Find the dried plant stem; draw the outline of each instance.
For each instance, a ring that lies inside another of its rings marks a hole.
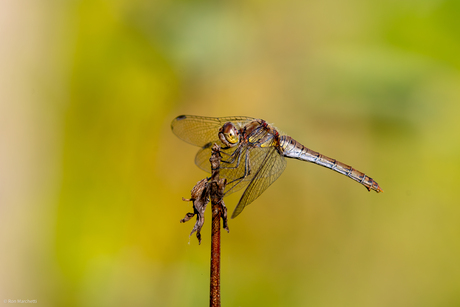
[[[211,259],[210,282],[210,307],[221,307],[220,294],[220,219],[224,219],[224,227],[228,230],[226,223],[226,213],[225,206],[223,202],[223,193],[225,188],[226,180],[224,179],[219,179],[220,159],[221,161],[220,151],[220,147],[215,144],[212,149],[212,155],[210,159],[212,171],[212,174],[210,182],[210,196],[212,207],[212,219],[211,242]]]
[[[210,283],[210,307],[216,307],[221,306],[220,295],[220,221],[221,215],[219,206],[212,204],[212,217],[211,250],[211,260]]]
[[[212,220],[211,243],[211,261],[210,284],[210,307],[216,307],[221,306],[220,295],[220,220],[222,217],[223,227],[228,232],[229,230],[227,222],[227,210],[223,201],[223,197],[226,184],[226,180],[219,178],[220,163],[221,159],[220,152],[220,147],[215,143],[212,149],[212,154],[210,159],[212,172],[211,178],[207,178],[199,181],[194,187],[191,192],[191,198],[187,199],[183,198],[184,201],[192,201],[194,213],[187,213],[185,217],[181,220],[181,224],[188,221],[197,214],[197,219],[194,227],[190,235],[195,232],[200,244],[201,242],[201,230],[204,223],[204,213],[210,198],[212,206]]]

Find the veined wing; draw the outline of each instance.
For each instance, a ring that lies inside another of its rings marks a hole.
[[[243,116],[223,117],[207,117],[188,115],[181,115],[174,119],[171,124],[171,128],[174,134],[181,139],[186,142],[196,146],[203,147],[209,143],[213,143],[219,139],[218,132],[220,127],[227,122],[232,122],[238,129],[255,119]]]
[[[222,161],[220,165],[220,176],[227,179],[227,184],[225,190],[225,194],[229,194],[240,190],[248,185],[254,177],[264,161],[268,151],[272,149],[268,147],[264,148],[258,147],[242,147],[240,152],[235,152],[236,148],[232,148],[221,150]],[[209,161],[212,146],[205,146],[204,148],[200,149],[195,158],[195,163],[202,169],[210,173],[211,171],[211,167]]]
[[[250,134],[245,136],[249,142],[240,143],[236,146],[232,147],[228,147],[219,139],[216,133],[216,139],[205,144],[198,152],[195,158],[196,165],[207,172],[211,173],[211,167],[209,161],[209,157],[211,156],[212,146],[215,143],[221,147],[221,151],[222,161],[224,162],[223,166],[229,167],[229,163],[232,159],[234,162],[231,167],[236,168],[240,164],[244,167],[244,158],[241,162],[242,156],[246,155],[247,150],[249,150],[251,164],[259,164],[262,160],[260,150],[264,147],[274,146],[274,137],[266,130],[261,126],[255,128]],[[226,177],[229,179],[239,178],[244,172],[244,168],[242,168],[243,173],[234,172],[235,178]],[[245,122],[239,120],[239,122],[243,128]],[[263,144],[257,142],[263,139]],[[251,165],[253,169],[257,167],[255,165]],[[249,118],[249,122],[255,119]],[[228,117],[224,119],[230,119]],[[240,129],[242,128],[238,127],[236,128]]]
[[[231,217],[234,218],[240,214],[246,206],[253,202],[258,197],[279,177],[286,167],[286,161],[283,156],[280,155],[276,147],[267,147],[263,149],[264,155],[259,168],[255,172],[252,179],[243,194]]]

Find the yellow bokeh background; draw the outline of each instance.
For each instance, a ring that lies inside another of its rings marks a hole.
[[[139,0],[45,1],[7,0],[0,2],[0,301],[33,299],[42,306],[207,306],[209,300],[210,212],[206,217],[201,246],[190,233],[194,222],[178,223],[192,207],[180,199],[188,196],[195,183],[207,175],[193,164],[196,148],[179,140],[171,133],[170,122],[178,115],[228,116],[239,115],[265,119],[309,148],[350,165],[376,179],[385,193],[370,193],[350,179],[313,164],[290,159],[285,173],[237,218],[229,221],[230,233],[222,232],[221,296],[223,306],[460,306],[460,199],[457,189],[460,182],[460,4],[457,0],[391,1],[233,1]],[[235,208],[239,194],[225,199],[230,212]]]

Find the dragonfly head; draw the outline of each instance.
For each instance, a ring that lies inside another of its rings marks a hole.
[[[226,122],[219,130],[219,137],[222,142],[227,146],[232,147],[238,144],[239,140],[239,132],[237,128],[235,127],[233,123],[229,122]]]

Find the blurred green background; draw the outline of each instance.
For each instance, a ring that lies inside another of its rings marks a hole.
[[[178,223],[192,207],[182,201],[196,182],[207,175],[193,163],[196,148],[178,140],[169,129],[173,118],[182,114],[213,116],[245,115],[265,119],[308,147],[352,166],[374,178],[386,193],[370,193],[352,180],[315,165],[291,159],[284,174],[236,219],[229,221],[230,233],[222,233],[221,297],[223,306],[460,306],[460,142],[460,4],[459,0],[387,1],[191,1],[139,0],[45,1],[8,0],[0,2],[0,304],[6,299],[36,299],[41,306],[207,306],[209,301],[210,217],[208,213],[201,246],[190,233],[194,222]],[[239,192],[226,199],[231,212],[238,201]]]

